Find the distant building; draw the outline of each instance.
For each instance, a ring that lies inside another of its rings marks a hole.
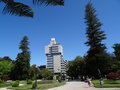
[[[49,45],[45,46],[46,61],[46,68],[47,68],[55,73],[66,73],[66,69],[67,61],[63,59],[63,50],[61,44],[57,44],[55,40],[55,38],[52,38]]]
[[[46,65],[43,65],[39,66],[40,70],[42,70],[46,68]]]

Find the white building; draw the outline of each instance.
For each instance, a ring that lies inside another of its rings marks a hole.
[[[57,44],[55,40],[55,38],[52,38],[49,45],[45,46],[46,61],[46,68],[47,68],[55,73],[66,73],[66,69],[67,61],[66,62],[63,58],[63,50],[61,44]]]

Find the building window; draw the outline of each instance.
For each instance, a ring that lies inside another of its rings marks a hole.
[[[53,47],[49,47],[49,53],[58,53],[58,46],[51,46]]]

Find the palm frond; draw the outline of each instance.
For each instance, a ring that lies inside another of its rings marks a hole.
[[[9,2],[13,2],[13,0],[0,0],[0,2],[6,3],[5,4]]]
[[[32,17],[33,17],[33,10],[27,5],[17,2],[9,2],[7,3],[6,4],[6,5],[3,10],[3,13],[6,14],[14,15],[19,16]]]
[[[5,1],[1,0],[0,1],[0,3]]]
[[[52,5],[64,5],[64,0],[33,0],[33,4],[36,5],[47,5],[45,6]]]

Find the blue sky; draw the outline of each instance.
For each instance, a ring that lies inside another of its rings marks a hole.
[[[30,44],[31,58],[31,64],[43,65],[46,61],[44,50],[44,46],[49,44],[50,40],[50,38],[54,37],[58,43],[61,43],[63,47],[64,58],[67,60],[71,60],[75,58],[75,57],[79,55],[81,56],[85,55],[88,49],[88,48],[84,43],[87,41],[85,33],[86,29],[86,26],[84,22],[84,16],[85,4],[90,0],[66,0],[65,4],[66,5],[61,7],[59,6],[47,6],[49,7],[41,6],[33,6],[34,10],[35,10],[35,14],[34,18],[16,17],[18,16],[3,15],[1,12],[0,15],[0,57],[7,56],[8,56],[13,59],[15,59],[17,55],[20,51],[18,48],[19,47],[19,43],[25,34],[29,37]],[[113,52],[113,51],[112,47],[114,43],[120,43],[120,0],[92,0],[92,2],[97,11],[98,17],[103,24],[102,29],[103,30],[104,30],[107,35],[107,39],[103,41],[106,45],[108,49],[107,51],[109,52]],[[29,1],[25,2],[23,3],[26,3],[32,6],[32,3],[31,5]],[[1,11],[2,13],[2,9],[3,3],[1,7],[0,5],[0,13]]]

